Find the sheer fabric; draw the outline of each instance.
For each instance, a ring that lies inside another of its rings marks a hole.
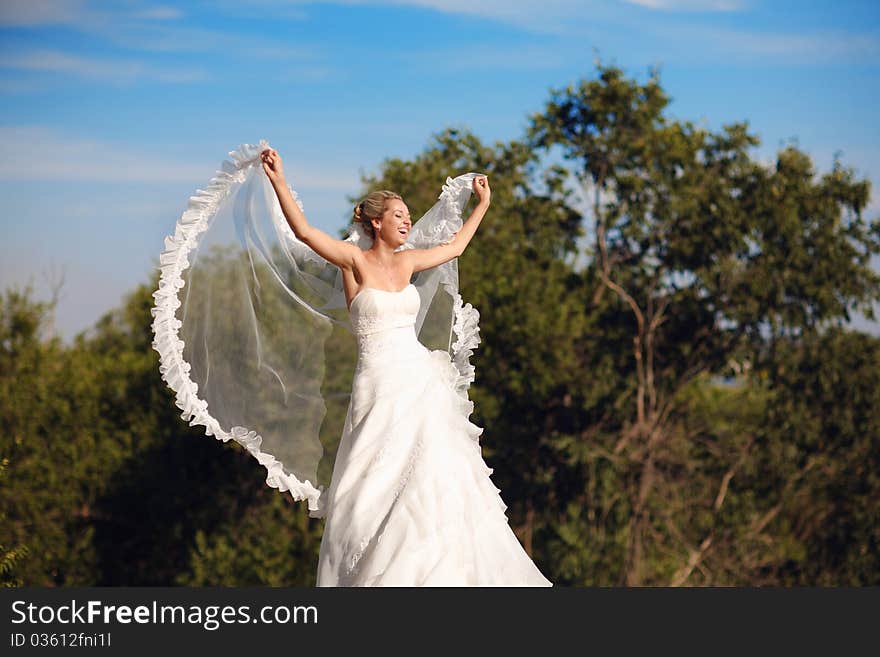
[[[184,421],[205,427],[206,434],[223,441],[236,440],[267,470],[266,484],[307,503],[311,516],[325,515],[327,491],[349,408],[359,346],[352,330],[340,270],[297,239],[287,224],[274,191],[260,164],[260,153],[270,145],[263,141],[234,149],[206,188],[192,196],[160,258],[160,279],[153,310],[154,349],[159,353],[161,375],[173,391]],[[459,295],[457,261],[453,260],[414,276],[408,294],[419,297],[411,329],[435,362],[440,359],[456,396],[466,405],[475,370],[468,360],[479,343],[479,313]],[[434,206],[415,223],[403,248],[428,248],[450,240],[462,225],[461,214],[470,197],[474,172],[447,179]],[[357,225],[346,239],[367,250],[371,238]],[[290,191],[302,208],[295,190]]]

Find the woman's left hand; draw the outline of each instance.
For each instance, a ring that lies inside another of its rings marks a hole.
[[[480,202],[488,204],[490,202],[491,190],[489,186],[488,179],[486,176],[476,176],[473,180],[473,189]]]

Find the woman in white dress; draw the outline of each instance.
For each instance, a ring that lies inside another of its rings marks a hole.
[[[355,217],[374,238],[371,248],[364,250],[350,242],[337,239],[310,225],[288,189],[279,152],[268,148],[261,153],[262,165],[277,195],[284,216],[298,239],[341,270],[352,327],[358,343],[358,361],[354,376],[351,400],[324,505],[326,523],[320,550],[317,582],[319,586],[552,586],[533,563],[510,528],[502,499],[489,477],[492,471],[482,459],[478,438],[483,430],[468,420],[473,405],[454,392],[455,366],[420,344],[414,329],[421,298],[410,281],[414,273],[434,267],[460,256],[473,237],[490,204],[491,191],[486,176],[475,177],[472,185],[479,203],[451,241],[429,249],[400,249],[413,225],[407,206],[397,194],[376,191],[355,207]]]

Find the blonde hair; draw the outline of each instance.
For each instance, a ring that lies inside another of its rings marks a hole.
[[[353,212],[353,222],[360,223],[371,237],[375,238],[375,233],[371,221],[372,219],[381,217],[385,210],[385,205],[388,200],[393,199],[403,200],[401,196],[394,192],[386,190],[378,190],[371,193],[355,206]]]

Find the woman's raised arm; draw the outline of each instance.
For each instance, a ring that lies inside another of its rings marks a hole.
[[[292,197],[284,176],[282,159],[275,149],[266,149],[261,153],[263,168],[277,195],[283,213],[289,225],[298,239],[307,245],[326,260],[342,268],[351,268],[354,264],[354,259],[359,250],[357,246],[343,240],[336,239],[316,227],[310,225],[302,211]]]
[[[451,241],[428,249],[413,249],[403,252],[412,264],[414,272],[435,267],[461,255],[473,237],[490,204],[491,193],[487,177],[483,176],[473,178],[473,189],[479,200],[478,204]]]

